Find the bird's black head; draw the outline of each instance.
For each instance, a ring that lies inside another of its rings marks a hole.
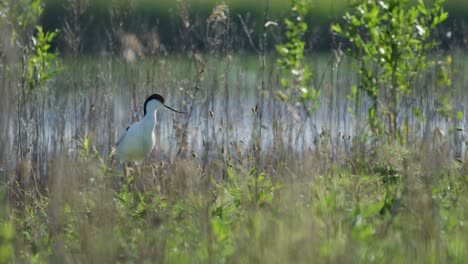
[[[146,117],[147,107],[147,103],[151,101],[152,100],[156,100],[160,102],[160,103],[164,105],[164,97],[162,95],[158,94],[154,94],[152,95],[145,100],[144,107],[144,114]]]

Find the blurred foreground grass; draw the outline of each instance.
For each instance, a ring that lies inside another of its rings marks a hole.
[[[463,167],[449,158],[448,148],[430,150],[427,143],[420,143],[421,148],[409,149],[395,145],[382,145],[372,158],[350,160],[343,168],[329,161],[328,153],[312,152],[295,162],[301,164],[297,173],[292,173],[285,164],[277,166],[275,179],[266,172],[239,165],[227,165],[224,177],[219,177],[219,166],[225,166],[222,161],[214,161],[203,170],[195,158],[177,159],[171,163],[147,163],[142,166],[141,175],[133,173],[134,181],[126,188],[119,169],[109,167],[107,158],[101,157],[85,138],[76,149],[77,158],[73,159],[63,155],[52,159],[48,184],[42,189],[33,182],[22,182],[2,187],[2,223],[0,227],[0,262],[30,263],[291,263],[360,262],[463,263],[467,257],[468,180]],[[307,166],[311,161],[323,164],[313,169]]]

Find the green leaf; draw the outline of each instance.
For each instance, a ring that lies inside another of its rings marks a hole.
[[[413,110],[413,112],[417,119],[418,117],[418,120],[421,116],[421,112],[419,108],[420,107],[414,107]]]
[[[341,26],[338,24],[334,24],[331,26],[331,30],[335,32],[335,33],[342,34],[343,31],[342,30]]]
[[[362,211],[362,215],[365,217],[373,216],[374,215],[378,214],[383,207],[384,205],[384,201],[379,201],[381,202],[377,202],[368,206]]]
[[[351,22],[352,25],[357,27],[361,25],[361,23],[356,17],[352,17]]]
[[[417,8],[419,12],[425,15],[427,15],[428,14],[423,0],[418,0]]]
[[[448,17],[448,12],[444,12],[440,15],[439,19],[439,23],[441,23],[447,19]]]

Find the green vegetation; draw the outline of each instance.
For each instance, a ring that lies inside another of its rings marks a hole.
[[[224,1],[212,0],[182,1],[164,0],[153,1],[149,0],[95,0],[91,1],[77,0],[45,0],[45,12],[43,18],[44,29],[51,30],[63,27],[66,18],[71,16],[66,6],[71,2],[87,2],[88,7],[80,23],[82,30],[87,32],[82,39],[84,43],[84,51],[91,52],[99,52],[102,45],[109,41],[110,28],[115,25],[110,10],[114,8],[116,3],[123,4],[126,18],[125,22],[120,25],[123,29],[137,33],[141,33],[154,30],[159,34],[162,42],[173,50],[178,51],[183,50],[178,29],[180,27],[179,14],[180,3],[186,3],[189,7],[187,14],[191,20],[190,28],[197,46],[209,50],[209,46],[204,40],[199,38],[200,34],[205,34],[205,22],[215,6]],[[347,0],[317,0],[312,3],[313,8],[305,18],[306,23],[313,25],[306,34],[306,42],[315,41],[315,48],[328,49],[333,48],[333,43],[329,41],[330,37],[329,25],[339,20],[348,9]],[[233,29],[238,35],[243,30],[237,15],[248,17],[247,23],[250,27],[262,32],[265,5],[268,1],[270,20],[280,23],[290,15],[291,1],[275,0],[263,0],[259,1],[237,0],[228,2],[232,19]],[[463,24],[468,16],[468,1],[460,0],[452,0],[444,3],[444,7],[451,15],[443,27],[445,30],[454,24],[459,25],[459,32],[453,35],[453,38],[463,39],[466,34]],[[233,46],[237,49],[249,48],[241,42],[235,42]],[[277,43],[272,39],[270,49]],[[414,4],[417,0],[411,0]]]
[[[287,92],[287,95],[279,91],[279,98],[289,99],[302,105],[306,108],[309,114],[319,106],[320,92],[313,88],[310,83],[312,78],[312,73],[309,68],[304,62],[304,53],[305,43],[303,39],[308,27],[304,19],[309,12],[311,5],[310,1],[296,1],[292,0],[291,14],[292,20],[288,19],[284,21],[287,29],[286,36],[287,42],[276,46],[276,50],[280,54],[280,58],[276,61],[282,72],[282,76],[288,76],[281,79],[281,83]]]
[[[467,177],[458,173],[460,167],[443,158],[448,155],[442,151],[434,152],[432,157],[425,156],[428,152],[412,151],[396,146],[383,146],[373,163],[363,164],[366,169],[354,171],[333,166],[324,166],[323,171],[302,169],[296,173],[283,174],[273,182],[268,173],[238,166],[228,167],[226,180],[214,180],[215,175],[202,170],[195,159],[179,159],[170,164],[145,166],[140,177],[136,177],[133,191],[112,187],[120,177],[116,172],[110,171],[85,140],[77,151],[79,155],[76,159],[57,158],[50,170],[57,172],[43,196],[33,190],[26,191],[21,199],[10,194],[9,214],[2,226],[2,258],[17,262],[138,262],[142,261],[176,263],[235,263],[334,262],[408,261],[423,263],[434,261],[462,263],[466,257],[466,227]]]
[[[468,235],[468,191],[467,120],[465,114],[468,59],[462,47],[453,45],[448,50],[440,50],[433,35],[435,26],[447,17],[439,0],[432,6],[421,3],[404,9],[405,1],[354,1],[356,8],[332,29],[342,37],[333,54],[316,54],[305,36],[315,25],[303,22],[302,18],[316,9],[306,1],[293,1],[292,19],[285,20],[286,28],[272,26],[259,31],[250,24],[247,16],[238,16],[231,6],[220,4],[202,19],[191,18],[189,2],[179,1],[171,25],[182,37],[184,50],[171,53],[164,51],[153,31],[145,35],[151,45],[143,45],[136,35],[122,30],[121,24],[140,22],[130,15],[122,2],[70,0],[65,7],[70,15],[61,31],[47,31],[37,23],[44,7],[39,0],[0,1],[0,32],[5,32],[0,44],[0,263],[380,263],[463,263],[467,259]],[[146,96],[155,92],[164,94],[168,104],[190,113],[186,115],[173,115],[167,111],[157,111],[156,149],[142,164],[132,167],[126,179],[113,153],[114,141],[127,124],[141,117],[141,105]],[[121,41],[103,44],[103,52],[95,56],[86,56],[84,36],[91,33],[81,23],[88,8],[101,4],[112,5],[112,22],[105,35],[118,35]],[[64,47],[72,56],[59,56],[50,46],[58,38],[65,38]],[[259,57],[235,52],[234,42],[253,47]],[[200,52],[191,33],[210,46],[209,53]],[[266,22],[271,21],[266,5],[260,12]],[[232,24],[235,16],[244,22],[241,30]],[[278,91],[284,91],[291,100],[277,100]],[[210,35],[192,31],[206,27]],[[281,2],[271,1],[272,10]],[[267,53],[275,46],[279,53]],[[276,42],[268,47],[266,39]]]
[[[331,26],[334,31],[345,38],[351,44],[346,50],[347,54],[356,60],[356,67],[359,73],[359,84],[357,88],[371,98],[372,103],[368,111],[368,124],[375,135],[383,135],[386,129],[394,141],[397,137],[402,142],[403,137],[399,123],[398,124],[400,104],[409,101],[414,93],[414,83],[418,76],[424,73],[427,68],[434,65],[437,58],[428,59],[427,55],[433,50],[436,43],[431,37],[437,27],[448,17],[448,13],[444,12],[441,6],[445,0],[437,0],[432,7],[427,8],[422,0],[415,5],[408,6],[408,0],[376,1],[352,1],[352,14],[348,13],[344,16],[345,22],[344,30],[339,24]],[[446,86],[450,85],[449,76],[440,81]],[[444,68],[440,68],[442,76],[448,76]],[[361,98],[354,92],[354,99],[358,102]],[[420,113],[419,107],[413,107],[414,113]],[[387,129],[384,128],[384,118],[387,122]]]

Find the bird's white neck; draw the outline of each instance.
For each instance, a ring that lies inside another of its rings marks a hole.
[[[156,122],[156,115],[157,109],[155,109],[151,111],[146,113],[147,114],[143,117],[142,122],[147,127],[154,129]]]
[[[146,127],[153,129],[154,129],[156,121],[156,115],[157,109],[163,106],[164,105],[160,102],[156,100],[151,100],[145,105],[146,109],[145,110],[146,113],[142,120]]]

